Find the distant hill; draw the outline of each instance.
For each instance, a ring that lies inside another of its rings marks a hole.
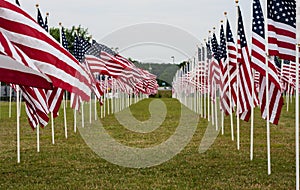
[[[176,73],[179,68],[178,65],[170,64],[166,64],[148,63],[142,63],[134,62],[134,63],[137,67],[142,69],[150,71],[149,70],[149,66],[151,66],[151,73],[155,75],[156,75],[158,80],[164,81],[168,84],[171,85],[171,84]]]

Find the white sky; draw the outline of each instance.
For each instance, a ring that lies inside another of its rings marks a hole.
[[[216,32],[218,34],[221,20],[225,20],[224,15],[224,11],[228,12],[228,17],[233,31],[235,34],[236,18],[236,9],[235,0],[137,0],[64,0],[19,0],[22,8],[26,10],[29,14],[36,18],[36,11],[35,4],[39,3],[42,14],[50,13],[50,27],[53,26],[57,27],[59,22],[62,22],[64,27],[78,26],[79,24],[88,29],[93,38],[100,42],[104,43],[110,47],[118,47],[123,56],[142,61],[172,62],[171,56],[175,56],[175,64],[194,56],[196,51],[196,44],[199,45],[208,35],[208,31],[214,27],[218,28]],[[240,4],[248,38],[250,40],[251,16],[252,0],[240,0]],[[138,42],[140,45],[134,46],[135,41],[130,44],[130,41],[135,39],[135,32],[136,28],[143,39],[143,33],[145,33],[144,42],[152,42],[153,44]],[[189,42],[187,46],[180,47],[187,36],[181,34],[184,30],[186,34],[198,39],[194,44]],[[142,28],[146,25],[139,24],[152,23],[167,25],[167,27],[159,27],[162,25],[154,25],[155,33],[146,28]],[[168,44],[163,40],[170,37],[166,34],[174,35],[169,40],[173,39],[174,44]],[[186,55],[169,47],[171,46],[184,51],[186,48]],[[157,41],[153,43],[153,37],[149,39],[149,35],[157,35]],[[166,32],[161,35],[158,32],[162,30],[169,30]],[[177,30],[176,36],[169,29]],[[126,43],[121,41],[128,38]],[[140,26],[138,28],[128,26]],[[195,50],[187,50],[190,48]],[[144,32],[139,29],[144,29]],[[128,32],[123,32],[124,29]],[[127,48],[132,45],[133,47]],[[9,1],[14,2],[14,0]]]

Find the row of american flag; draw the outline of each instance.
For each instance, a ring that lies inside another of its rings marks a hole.
[[[204,44],[198,47],[198,56],[194,58],[199,61],[192,62],[179,70],[173,80],[173,96],[208,119],[214,121],[213,115],[216,116],[212,102],[216,104],[216,100],[219,100],[219,106],[223,115],[230,115],[232,120],[233,111],[235,112],[238,120],[249,121],[255,107],[259,107],[261,111],[261,117],[269,123],[278,124],[284,102],[283,97],[284,93],[288,97],[296,92],[297,88],[296,82],[297,66],[296,54],[299,50],[297,45],[296,20],[299,19],[296,15],[296,0],[268,0],[263,4],[258,0],[253,0],[252,15],[252,32],[251,39],[252,43],[248,43],[245,32],[241,9],[237,3],[237,31],[236,40],[231,29],[230,22],[226,16],[226,22],[221,24],[218,41],[215,29],[209,35]],[[187,97],[196,98],[196,103],[192,104]],[[232,140],[234,139],[233,132],[231,128]],[[265,3],[265,9],[262,8]]]
[[[210,93],[211,98],[214,100],[215,96],[213,87],[218,87],[220,92],[221,108],[225,115],[229,115],[236,108],[241,119],[248,121],[249,119],[251,107],[260,106],[262,113],[262,118],[266,117],[265,105],[266,101],[264,101],[265,93],[265,87],[266,69],[269,77],[269,81],[270,101],[270,123],[278,124],[283,103],[283,99],[281,95],[285,92],[289,94],[294,94],[296,81],[295,79],[296,73],[296,3],[290,0],[285,6],[285,1],[268,1],[269,5],[276,4],[272,9],[268,9],[268,33],[268,45],[269,53],[266,52],[265,28],[263,12],[259,0],[253,0],[252,48],[249,50],[240,7],[238,7],[238,17],[237,42],[236,44],[232,33],[229,20],[226,21],[226,31],[224,31],[223,22],[220,28],[220,37],[219,44],[216,36],[215,31],[209,37],[205,47],[198,47],[198,64],[192,64],[178,71],[173,83],[174,85],[173,89],[175,94],[192,85],[185,85],[184,83],[191,83],[195,88],[203,93]],[[289,21],[284,17],[273,16],[278,10],[282,10],[282,7],[288,11],[282,15],[295,15],[294,18],[288,16]],[[268,63],[266,66],[266,59]]]
[[[106,46],[95,41],[90,42],[77,34],[75,36],[73,53],[71,54],[68,49],[68,42],[65,35],[63,26],[60,29],[60,44],[48,33],[48,14],[44,20],[38,7],[37,10],[37,21],[22,9],[18,0],[15,4],[5,0],[0,0],[0,71],[1,69],[0,81],[11,84],[14,89],[20,88],[20,90],[26,103],[26,111],[30,125],[33,129],[39,126],[43,127],[47,125],[49,121],[49,112],[56,118],[66,90],[71,94],[71,107],[77,111],[80,111],[80,106],[83,101],[89,101],[92,93],[99,101],[101,105],[104,101],[105,96],[109,91],[113,94],[122,93],[129,96],[142,94],[146,95],[155,94],[157,91],[158,85],[156,81],[156,76],[145,70],[139,69],[130,61]]]

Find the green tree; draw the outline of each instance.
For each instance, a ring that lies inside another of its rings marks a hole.
[[[78,35],[86,40],[90,40],[92,38],[91,35],[90,36],[87,28],[83,28],[80,24],[78,27],[74,26],[71,26],[73,27],[69,29],[67,28],[63,28],[65,33],[68,44],[68,48],[71,53],[73,53],[74,45],[73,46],[75,39],[75,34],[79,34]],[[60,32],[59,28],[52,27],[51,29],[50,27],[50,32],[51,36],[53,36],[59,43],[60,41]]]

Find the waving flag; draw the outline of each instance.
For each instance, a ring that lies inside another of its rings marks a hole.
[[[0,34],[0,73],[1,73],[0,77],[0,81],[8,83],[12,83],[27,86],[32,86],[40,88],[51,89],[52,86],[51,81],[47,76],[41,73],[38,69],[26,55],[19,49],[12,44],[5,36],[1,31]]]
[[[281,87],[278,75],[276,66],[274,61],[269,61],[267,67],[265,64],[267,59],[265,55],[266,50],[265,47],[265,35],[264,18],[261,6],[259,0],[253,0],[253,15],[252,38],[252,59],[253,67],[260,73],[259,86],[259,97],[262,116],[265,120],[267,117],[267,105],[269,108],[270,123],[278,124],[282,106],[283,106],[283,99],[281,95]],[[266,69],[268,69],[269,83],[268,81],[269,94],[268,94],[270,102],[266,102],[266,73]]]
[[[269,50],[269,54],[272,55],[278,56],[283,59],[288,60],[295,61],[296,53],[296,0],[267,0],[267,6],[268,14],[267,12],[268,22],[268,34]]]
[[[44,22],[42,15],[39,8],[37,6],[37,22],[43,29],[45,25]]]
[[[230,95],[229,90],[230,83],[228,73],[229,75],[227,60],[226,62],[227,57],[227,53],[226,40],[224,31],[223,24],[221,25],[220,34],[220,44],[218,48],[218,52],[220,56],[220,62],[219,62],[221,73],[220,72],[221,80],[221,104],[222,110],[224,111],[225,115],[230,115],[228,114],[232,113],[232,108],[230,103],[231,99]]]
[[[232,99],[233,105],[237,105],[237,76],[238,72],[237,67],[237,52],[235,43],[233,37],[230,25],[228,20],[227,19],[226,33],[226,37],[228,53],[228,61],[230,76],[231,97]]]
[[[255,107],[258,104],[257,95],[252,93],[253,89],[252,90],[252,85],[254,81],[253,76],[250,65],[250,59],[249,52],[247,44],[246,37],[244,29],[243,20],[241,12],[240,7],[238,7],[238,49],[237,60],[239,64],[239,75],[238,73],[239,80],[238,78],[239,84],[239,101],[237,106],[239,107],[239,111],[240,117],[241,119],[247,121],[250,119],[251,111],[251,107]]]
[[[85,100],[89,100],[91,90],[90,89],[90,80],[89,76],[76,59],[42,28],[36,23],[36,21],[25,12],[17,6],[4,0],[0,0],[0,31],[6,35],[10,41],[24,52],[29,58],[33,60],[41,72],[45,73],[52,81],[54,86],[76,93],[81,96]]]

